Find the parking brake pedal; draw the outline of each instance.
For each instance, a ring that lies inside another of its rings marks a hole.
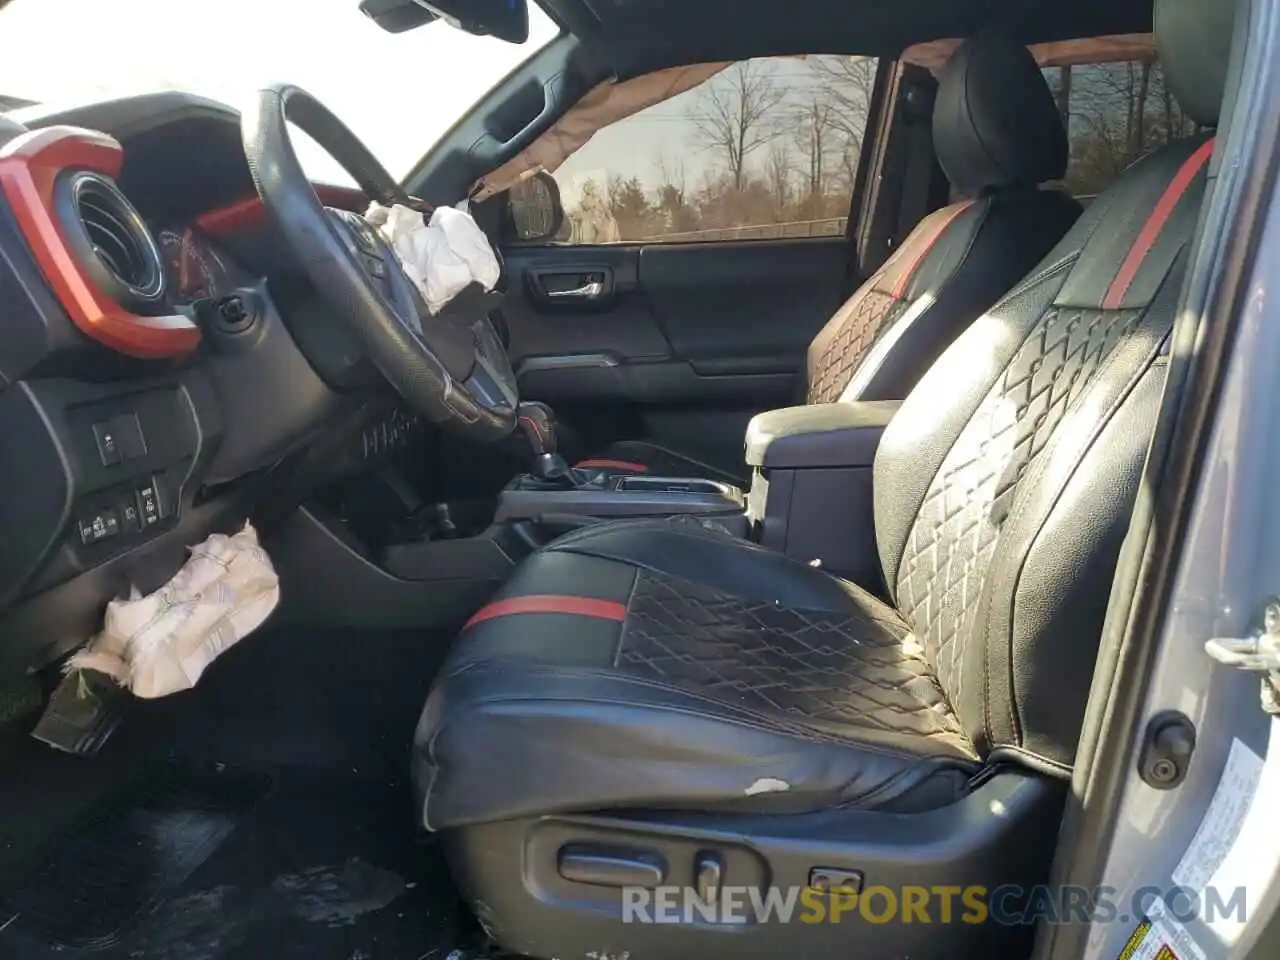
[[[92,669],[73,670],[64,677],[52,695],[43,715],[30,735],[58,750],[86,757],[94,756],[116,730],[132,697],[115,679]]]

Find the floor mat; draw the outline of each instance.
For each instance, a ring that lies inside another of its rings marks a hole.
[[[0,736],[0,767],[15,776],[0,793],[0,956],[6,960],[409,960],[442,960],[465,939],[460,931],[467,922],[440,852],[421,832],[407,773],[414,724],[448,638],[432,634],[279,628],[255,636],[224,655],[190,693],[132,706],[120,729],[93,761],[57,752],[25,736]],[[148,774],[157,767],[200,774],[167,793]],[[111,836],[119,857],[83,846]],[[144,838],[134,857],[124,836]],[[157,810],[185,810],[183,817],[156,815]]]
[[[50,945],[101,950],[118,942],[127,925],[175,892],[218,846],[264,794],[269,782],[262,776],[221,768],[198,769],[165,764],[153,773],[137,793],[117,799],[94,812],[44,850],[19,884],[0,894],[0,917],[9,918],[12,932]]]

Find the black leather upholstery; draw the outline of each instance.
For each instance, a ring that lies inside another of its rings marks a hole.
[[[1051,93],[1030,51],[1001,32],[988,32],[963,42],[941,70],[933,117],[933,134],[938,160],[951,183],[964,193],[977,194],[992,189],[1032,185],[1062,178],[1069,158],[1066,132]]]
[[[971,737],[984,754],[1003,748],[1065,773],[1072,760],[1112,573],[1148,442],[1165,369],[1160,347],[1172,326],[1184,252],[1193,232],[1206,170],[1201,165],[1117,306],[1103,306],[1126,255],[1176,175],[1203,146],[1203,138],[1171,145],[1131,168],[1101,196],[1043,267],[964,333],[909,396],[882,439],[875,467],[876,527],[884,576],[898,608],[915,630]]]
[[[557,613],[530,613],[488,620],[469,629],[446,668],[448,680],[433,692],[419,730],[417,772],[425,822],[432,829],[581,808],[585,790],[593,807],[646,806],[790,813],[847,804],[898,810],[938,807],[958,798],[979,761],[902,621],[892,609],[852,584],[693,521],[659,520],[603,525],[563,538],[518,572],[498,597],[581,593],[626,605],[623,622]],[[518,791],[494,770],[520,770]]]
[[[662,575],[694,599],[709,590],[791,611],[833,611],[871,616],[893,635],[913,637],[955,713],[978,757],[1007,752],[1064,776],[1071,764],[1113,567],[1148,443],[1164,373],[1162,345],[1172,326],[1185,256],[1202,198],[1211,140],[1204,136],[1169,145],[1129,168],[1092,206],[1041,266],[968,329],[927,373],[885,430],[875,461],[875,524],[883,572],[897,615],[839,579],[764,550],[662,522],[603,527],[563,540],[524,564],[506,593],[580,592],[608,580],[610,595],[632,598],[640,576]],[[500,641],[464,638],[459,648],[462,667],[440,685],[455,718],[477,712],[484,698],[460,676],[476,673],[489,657],[533,660],[527,671],[500,670],[519,690],[534,691],[558,672],[566,636],[512,616],[483,626]],[[623,802],[616,779],[604,794],[591,776],[572,787],[581,805]],[[645,687],[626,696],[649,725],[654,704],[669,692]],[[477,753],[493,742],[476,723],[449,725]],[[530,738],[558,739],[560,726],[520,713]],[[658,803],[648,779],[613,763],[613,774]],[[732,614],[744,635],[764,626],[745,606]],[[830,786],[805,794],[788,768],[791,798],[831,796]],[[787,762],[775,753],[752,768],[765,773]],[[618,679],[609,674],[584,681],[614,691]],[[449,752],[459,769],[467,768],[467,748]],[[586,763],[589,748],[575,739],[575,763]],[[832,631],[832,643],[860,640],[853,632]],[[673,634],[673,653],[697,659]],[[572,575],[557,583],[569,556],[576,557]],[[634,612],[608,647],[615,654]],[[430,710],[423,734],[436,726]],[[701,723],[685,716],[685,730]]]
[[[820,570],[682,520],[601,525],[565,538],[524,562],[498,603],[528,603],[545,594],[593,597],[614,613],[604,616],[527,613],[494,617],[466,631],[431,697],[417,734],[416,770],[428,825],[438,829],[527,816],[503,850],[515,862],[543,813],[573,811],[629,816],[633,824],[664,807],[734,816],[744,842],[790,816],[914,813],[885,821],[916,823],[918,812],[955,801],[1006,764],[1064,783],[1069,780],[1114,572],[1161,399],[1170,338],[1189,248],[1205,191],[1213,141],[1203,136],[1168,145],[1129,168],[1100,196],[1045,261],[960,336],[921,380],[886,429],[875,461],[875,526],[889,604]],[[510,894],[522,881],[491,876],[465,842],[459,872]],[[741,944],[712,932],[699,955],[742,955]],[[518,944],[522,917],[507,913],[498,926]],[[690,812],[683,836],[697,837],[698,817]],[[912,881],[928,886],[935,874],[924,868]],[[942,932],[927,954],[946,955]],[[806,870],[827,854],[807,850]],[[618,919],[615,943],[630,942]]]
[[[806,372],[806,403],[902,398],[962,330],[1037,264],[1080,216],[1080,204],[1061,191],[1037,189],[1036,183],[1062,176],[1067,162],[1067,142],[1058,110],[1043,77],[1027,49],[1002,34],[991,34],[963,43],[942,71],[934,113],[934,145],[942,166],[957,187],[975,198],[943,208],[924,218],[877,273],[864,283],[842,306],[809,345]],[[606,449],[602,457],[637,464],[648,472],[723,479],[723,470],[710,469],[693,455],[632,441]],[[744,468],[729,478],[742,483],[746,473]]]
[[[1235,3],[1231,0],[1212,5],[1201,0],[1161,0],[1155,6],[1155,33],[1166,84],[1175,95],[1180,106],[1200,125],[1216,127],[1223,102],[1230,58]]]

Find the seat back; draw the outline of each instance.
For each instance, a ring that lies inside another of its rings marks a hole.
[[[883,266],[848,299],[811,343],[807,363],[807,402],[822,403],[840,400],[902,399],[954,338],[1047,254],[1080,215],[1080,205],[1061,191],[1037,189],[1037,183],[1062,177],[1067,161],[1067,141],[1058,110],[1041,72],[1026,48],[1001,33],[987,33],[962,43],[941,73],[933,118],[933,143],[940,163],[958,192],[974,198],[942,208],[923,219]]]
[[[911,393],[883,437],[875,465],[875,518],[884,578],[901,613],[911,625],[965,729],[983,754],[1009,752],[1046,770],[1067,771],[1072,764],[1118,554],[1128,524],[1163,389],[1167,345],[1205,186],[1213,140],[1207,135],[1169,145],[1135,164],[1099,197],[1043,264],[960,337]],[[1202,126],[1215,126],[1222,89],[1206,99],[1200,70],[1195,95],[1184,100],[1176,81],[1180,61],[1205,42],[1204,31],[1231,29],[1204,0],[1157,0],[1160,8],[1179,7],[1179,17],[1202,15],[1203,31],[1180,30],[1169,38],[1156,33],[1171,84],[1187,112]]]

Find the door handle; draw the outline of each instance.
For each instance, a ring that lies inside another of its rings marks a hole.
[[[613,266],[594,263],[547,263],[529,266],[524,272],[524,283],[531,301],[549,310],[572,311],[602,311],[608,309],[616,293]]]
[[[545,295],[552,300],[597,300],[603,296],[605,288],[604,282],[599,281],[591,281],[579,287],[565,290],[548,290]]]

